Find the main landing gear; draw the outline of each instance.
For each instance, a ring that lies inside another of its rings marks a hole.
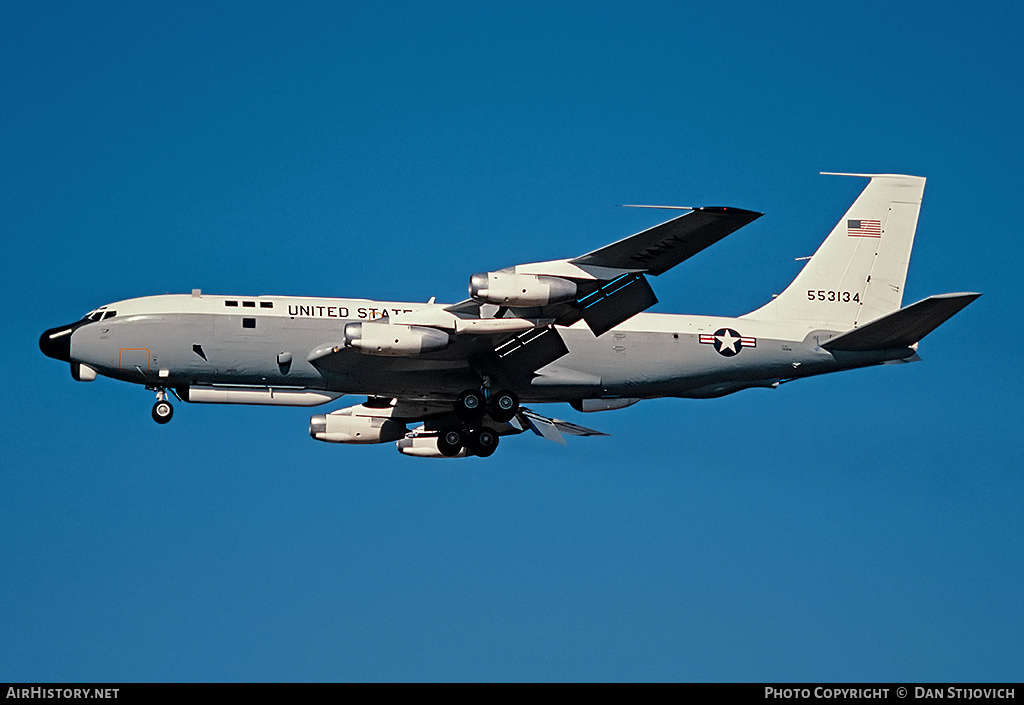
[[[510,421],[518,411],[519,407],[518,399],[514,393],[508,390],[502,390],[487,397],[484,392],[473,390],[466,390],[460,394],[455,403],[455,411],[457,416],[466,421],[478,421],[486,412],[495,422],[504,423]]]
[[[159,424],[165,424],[169,422],[173,415],[173,407],[167,397],[166,389],[162,388],[155,389],[157,400],[152,409],[152,419]]]
[[[464,449],[471,455],[487,457],[493,454],[497,447],[499,437],[496,431],[488,426],[474,427],[464,426],[445,430],[439,435],[437,443],[438,449],[441,454],[450,457],[456,456]]]
[[[489,395],[487,391],[467,390],[460,394],[454,404],[455,415],[463,421],[463,425],[442,430],[438,438],[438,451],[449,457],[457,455],[464,449],[470,454],[485,457],[492,455],[497,448],[499,437],[497,431],[483,424],[484,415],[488,415],[494,422],[505,423],[511,420],[519,410],[519,403],[515,394],[507,389]]]

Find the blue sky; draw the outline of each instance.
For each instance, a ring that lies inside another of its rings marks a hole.
[[[0,681],[389,680],[1013,681],[1021,679],[1024,566],[1019,317],[1022,12],[1010,2],[943,8],[926,3],[861,3],[843,10],[818,3],[689,5],[680,3],[352,4],[7,2],[0,6],[0,198],[9,371],[0,393],[5,458],[0,485]],[[401,457],[393,448],[320,445],[306,435],[310,410],[179,405],[171,425],[150,421],[151,394],[109,379],[81,385],[36,347],[39,333],[111,300],[164,292],[333,295],[403,300],[460,300],[472,272],[582,253],[656,223],[659,213],[617,208],[616,203],[723,204],[763,211],[766,216],[654,281],[662,312],[739,315],[784,288],[862,187],[860,180],[818,176],[818,171],[899,172],[929,177],[905,301],[956,290],[986,295],[925,340],[922,363],[851,372],[709,401],[659,400],[593,416],[551,406],[552,413],[614,434],[557,446],[535,437],[508,438],[490,460],[424,461]]]

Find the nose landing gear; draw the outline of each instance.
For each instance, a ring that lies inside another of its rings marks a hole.
[[[173,415],[173,406],[167,398],[167,394],[166,389],[162,388],[155,389],[157,400],[152,409],[152,417],[155,422],[159,424],[165,424],[169,422]]]

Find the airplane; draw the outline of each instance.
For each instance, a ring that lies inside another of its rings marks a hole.
[[[299,406],[323,405],[346,395],[366,395],[366,402],[311,417],[308,433],[318,441],[361,444],[394,442],[402,455],[439,458],[491,456],[502,436],[531,432],[561,444],[566,436],[607,435],[580,425],[542,415],[522,404],[566,402],[580,412],[614,411],[653,397],[715,398],[752,388],[772,388],[806,377],[875,365],[918,361],[918,341],[980,296],[977,292],[934,295],[903,308],[903,291],[925,183],[924,177],[893,174],[833,174],[868,178],[867,185],[789,286],[758,309],[738,317],[643,313],[658,301],[647,278],[660,275],[759,217],[762,213],[730,207],[641,206],[682,209],[685,213],[634,235],[574,258],[517,265],[470,276],[468,300],[453,304],[287,296],[211,296],[201,292],[133,298],[98,307],[74,323],[45,330],[38,344],[45,355],[69,363],[74,380],[91,381],[102,376],[142,385],[157,395],[151,417],[161,425],[174,413],[168,392],[183,402]]]

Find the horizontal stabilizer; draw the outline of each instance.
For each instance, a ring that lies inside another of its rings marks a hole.
[[[570,260],[574,264],[624,270],[645,271],[653,275],[660,274],[701,251],[761,216],[761,213],[730,207],[702,207],[609,245]]]
[[[911,346],[979,297],[980,293],[955,293],[932,296],[847,332],[822,344],[825,349],[839,351],[860,351],[907,347]]]

